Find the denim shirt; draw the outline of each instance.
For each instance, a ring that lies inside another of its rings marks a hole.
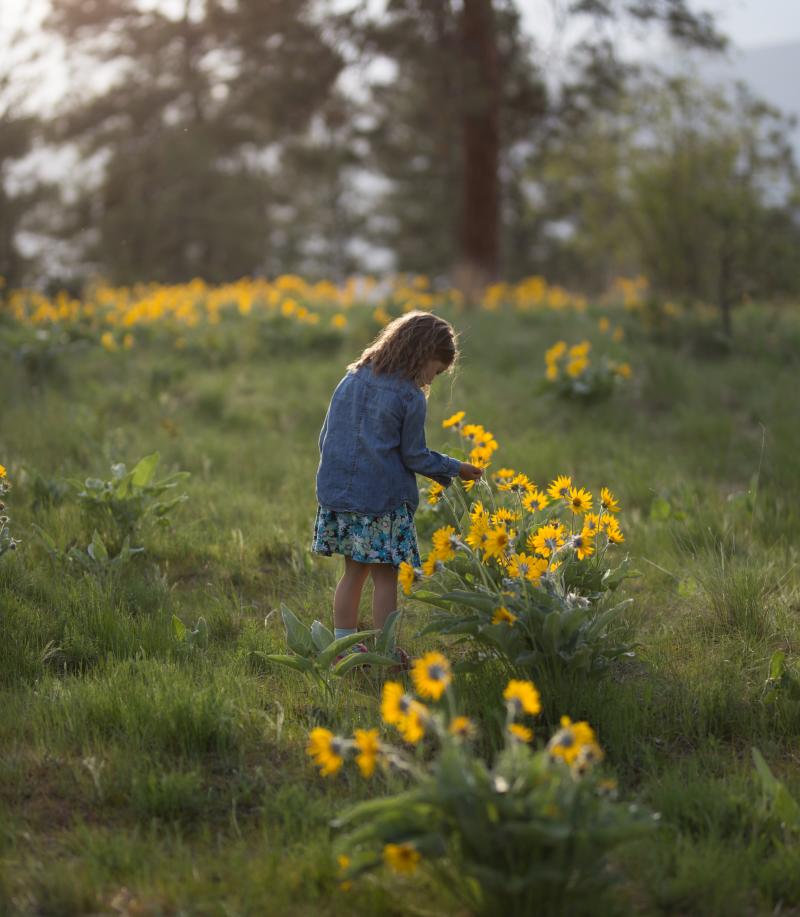
[[[355,512],[376,515],[392,512],[405,504],[414,512],[420,503],[415,473],[423,474],[446,487],[460,470],[458,459],[427,449],[425,436],[426,399],[421,389],[408,379],[396,374],[377,374],[367,365],[345,375],[334,391],[319,438],[320,458],[316,481],[317,499],[322,508],[343,512]]]

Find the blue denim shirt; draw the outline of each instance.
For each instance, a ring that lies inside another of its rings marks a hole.
[[[421,389],[409,380],[394,374],[377,374],[367,365],[347,374],[339,383],[333,394],[320,435],[320,460],[316,480],[317,498],[320,505],[328,509],[377,515],[393,511],[406,504],[415,512],[419,502],[415,473],[426,475],[446,487],[458,473],[461,463],[456,459],[428,449],[425,438],[426,399]]]

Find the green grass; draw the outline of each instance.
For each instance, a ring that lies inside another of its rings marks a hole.
[[[361,674],[346,679],[332,702],[291,672],[271,668],[257,653],[282,651],[281,601],[303,618],[328,620],[340,561],[310,556],[318,433],[331,390],[368,338],[367,329],[300,350],[250,338],[235,321],[224,322],[213,351],[176,351],[156,337],[147,347],[114,354],[86,349],[64,356],[55,377],[31,377],[11,360],[0,364],[0,457],[14,486],[6,502],[20,550],[0,558],[0,913],[62,915],[125,912],[151,914],[458,914],[458,908],[423,875],[404,881],[385,876],[340,893],[330,852],[331,820],[347,803],[387,789],[382,777],[367,785],[351,772],[325,783],[304,755],[306,731],[318,723],[345,730],[378,723],[377,684]],[[594,491],[607,484],[621,501],[625,545],[642,577],[627,583],[626,629],[638,653],[595,683],[556,675],[539,683],[546,709],[540,734],[563,713],[594,725],[624,797],[662,813],[659,832],[615,853],[620,914],[787,914],[800,908],[800,852],[786,838],[761,830],[750,748],[757,745],[796,797],[800,797],[800,704],[783,698],[771,707],[761,702],[771,653],[781,648],[792,665],[800,654],[797,546],[800,535],[800,428],[796,421],[798,320],[786,314],[778,331],[755,311],[741,317],[743,334],[728,357],[649,341],[627,320],[634,378],[609,401],[588,407],[537,395],[545,349],[561,336],[574,343],[597,327],[587,316],[456,314],[464,356],[456,377],[435,382],[429,404],[429,443],[447,450],[441,419],[459,408],[494,432],[501,445],[496,462],[523,470],[541,484],[564,472]],[[164,471],[187,469],[189,501],[176,512],[172,529],[142,532],[146,552],[119,573],[94,578],[49,555],[37,530],[47,532],[62,552],[87,545],[92,534],[74,501],[58,487],[63,478],[107,477],[112,462],[132,462],[158,449]],[[504,673],[488,670],[458,683],[462,707],[483,722],[483,749],[491,756],[499,734],[490,712],[502,689]],[[402,643],[414,653],[433,644],[414,636],[430,612],[408,601]],[[173,615],[191,629],[202,616],[209,626],[208,648],[180,646],[173,635]],[[422,510],[418,530],[429,534],[437,521]],[[369,594],[364,595],[362,624],[369,624]]]

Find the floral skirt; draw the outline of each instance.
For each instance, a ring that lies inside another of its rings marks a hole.
[[[416,567],[421,566],[413,515],[405,505],[396,510],[382,515],[372,515],[350,512],[339,512],[319,507],[315,520],[312,552],[324,555],[342,554],[362,563],[384,563],[396,566],[405,561]]]

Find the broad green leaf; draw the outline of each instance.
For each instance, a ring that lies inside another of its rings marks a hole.
[[[253,653],[268,661],[287,667],[291,668],[304,674],[306,674],[313,669],[313,662],[301,656],[280,654],[268,654],[258,651]]]
[[[316,654],[315,648],[309,628],[294,615],[285,605],[281,603],[281,613],[286,633],[287,643],[290,649],[301,656],[309,658]]]
[[[386,620],[382,629],[379,633],[376,642],[376,651],[380,653],[388,655],[393,651],[396,645],[397,634],[400,622],[402,618],[402,612],[398,610],[391,613]]]
[[[785,669],[785,653],[782,651],[777,651],[770,657],[769,670],[769,677],[774,680],[778,680],[783,676]]]
[[[104,562],[108,560],[108,553],[105,545],[99,533],[95,530],[93,534],[92,540],[87,549],[87,552],[91,558],[99,563]]]
[[[373,630],[367,631],[359,632],[334,640],[325,647],[319,654],[317,658],[318,663],[322,668],[327,668],[337,656],[344,653],[354,645],[362,641],[367,637],[374,635],[378,631]]]
[[[157,451],[140,459],[131,472],[131,482],[135,487],[146,487],[150,482],[160,461],[160,455]]]
[[[650,509],[650,519],[654,521],[664,521],[670,518],[672,510],[671,504],[665,498],[658,496],[652,501]]]
[[[173,614],[172,619],[172,629],[175,639],[181,642],[185,641],[187,632],[186,628],[182,621],[177,616]]]
[[[314,620],[311,626],[311,634],[314,645],[318,651],[322,651],[334,641],[334,634],[318,620]]]

